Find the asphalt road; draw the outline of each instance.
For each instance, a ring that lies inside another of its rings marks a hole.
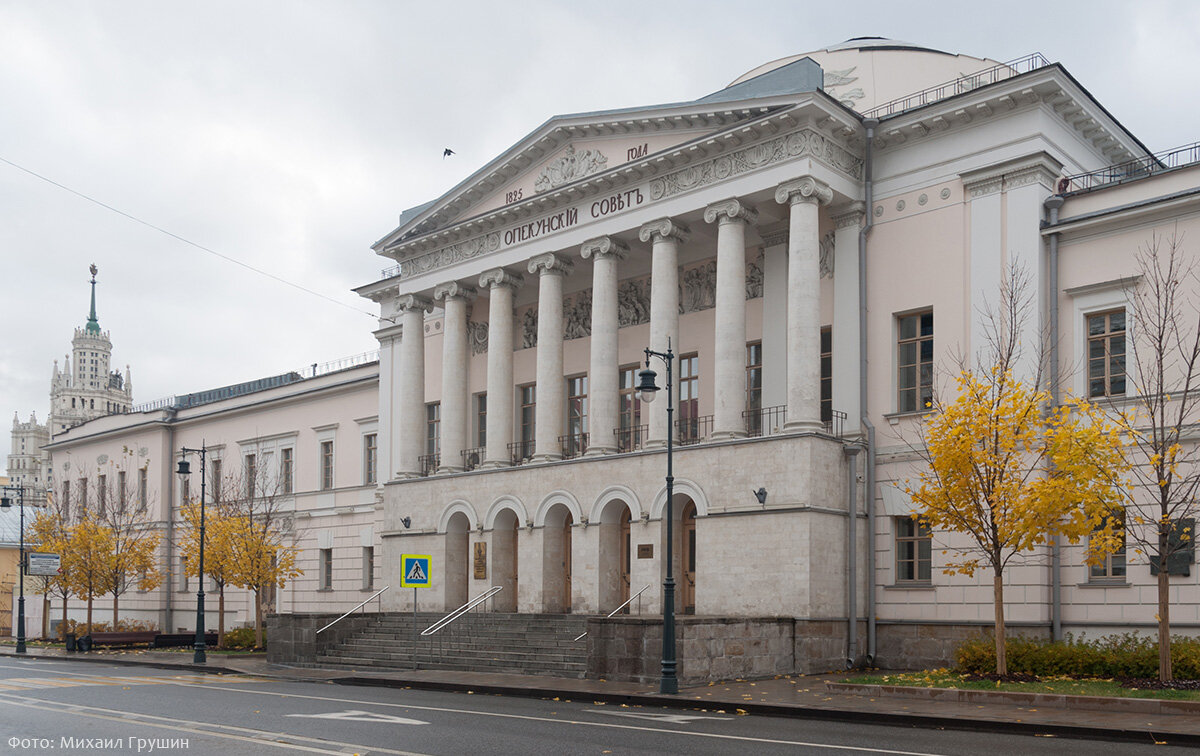
[[[381,688],[364,688],[62,661],[0,660],[0,753],[150,753],[207,755],[311,753],[346,754],[556,754],[876,754],[958,756],[1117,754],[1163,753],[1161,746],[879,726],[810,720],[598,704],[591,701],[547,700]]]

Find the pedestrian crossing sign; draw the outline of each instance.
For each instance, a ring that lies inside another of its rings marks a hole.
[[[401,587],[431,587],[430,556],[425,555],[402,554]]]

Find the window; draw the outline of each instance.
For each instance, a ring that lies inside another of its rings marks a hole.
[[[641,367],[640,363],[620,368],[619,385],[619,428],[617,440],[618,450],[623,451],[628,451],[639,448],[643,440],[641,430],[640,401],[637,390],[637,374]]]
[[[1167,569],[1169,575],[1190,576],[1190,567],[1194,560],[1194,518],[1180,518],[1173,521],[1167,544]],[[1159,569],[1160,553],[1149,554],[1151,575],[1158,575]]]
[[[127,495],[126,476],[126,471],[118,471],[118,479],[116,495],[115,508],[118,513],[124,513]]]
[[[898,412],[922,412],[932,402],[933,328],[933,311],[928,311],[899,317],[898,322]]]
[[[476,418],[476,447],[486,447],[487,427],[487,397],[486,393],[482,393],[475,396]]]
[[[931,555],[932,539],[929,527],[909,517],[895,518],[896,562],[896,583],[931,583]]]
[[[523,451],[522,458],[532,455],[536,431],[536,384],[526,384],[518,388],[521,411],[520,417],[521,431],[520,439]]]
[[[746,347],[746,408],[745,413],[748,436],[762,436],[762,383],[763,375],[762,346],[761,341],[749,342]]]
[[[219,503],[221,499],[222,465],[222,460],[218,458],[210,461],[211,469],[210,479],[211,499],[213,503]]]
[[[373,433],[369,434],[365,434],[363,438],[364,480],[364,484],[375,484],[377,481],[377,434]]]
[[[189,503],[191,499],[190,488],[190,480],[186,477],[182,479],[181,494],[181,504],[185,505]]]
[[[81,516],[85,515],[88,507],[87,480],[86,478],[78,478],[77,485],[79,493],[79,499],[80,505],[79,512]]]
[[[61,491],[62,515],[64,520],[69,521],[70,505],[70,481],[63,481]]]
[[[832,419],[832,327],[822,327],[820,334],[820,415],[822,422],[829,423]]]
[[[332,549],[320,549],[319,554],[320,561],[319,566],[319,586],[318,590],[327,591],[332,590]]]
[[[427,426],[426,435],[426,455],[437,455],[440,450],[440,403],[434,402],[426,405]]]
[[[148,493],[148,469],[144,467],[139,469],[138,474],[138,511],[145,511],[147,507]]]
[[[97,479],[97,488],[98,514],[101,518],[105,517],[106,513],[108,493],[107,488],[107,475],[99,475]]]
[[[699,363],[697,353],[680,356],[679,363],[679,385],[678,392],[679,406],[679,439],[681,443],[695,442],[700,436],[698,395],[699,389]]]
[[[562,451],[565,457],[574,457],[586,451],[588,429],[588,391],[589,382],[587,374],[568,378],[567,383],[568,412],[567,447]]]
[[[244,457],[244,472],[246,479],[246,492],[248,499],[255,499],[257,468],[257,454],[246,454]]]
[[[1126,354],[1126,336],[1125,311],[1121,309],[1087,316],[1088,352],[1088,393],[1090,397],[1101,397],[1125,394],[1126,386],[1125,360]]]
[[[180,557],[179,580],[178,591],[185,592],[189,590],[188,560],[187,557]]]
[[[333,462],[334,444],[332,440],[320,441],[320,490],[329,490],[333,488],[334,482],[334,471]]]
[[[362,590],[372,590],[374,586],[374,546],[362,547],[362,568],[363,572],[362,579]]]
[[[1094,582],[1115,581],[1123,582],[1127,575],[1127,570],[1125,536],[1125,522],[1124,509],[1114,515],[1113,528],[1120,531],[1120,547],[1113,552],[1104,556],[1104,561],[1099,563],[1090,565],[1089,572],[1089,580]]]
[[[280,453],[280,482],[282,494],[293,494],[293,448],[283,448]]]

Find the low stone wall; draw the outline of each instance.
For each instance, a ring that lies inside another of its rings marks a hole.
[[[294,664],[311,664],[322,650],[336,644],[370,625],[378,618],[376,614],[357,614],[347,617],[319,635],[318,630],[337,618],[339,614],[302,613],[298,614],[273,614],[266,617],[267,659],[269,663]]]
[[[992,624],[920,623],[898,623],[878,622],[877,627],[875,667],[900,670],[954,667],[956,649],[965,641],[975,639],[991,631]],[[1006,627],[1008,637],[1019,636],[1046,639],[1050,637],[1050,625],[1010,625]]]

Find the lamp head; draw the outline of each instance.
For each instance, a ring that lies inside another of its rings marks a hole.
[[[12,500],[9,496],[5,495],[0,500],[0,508],[6,509],[11,508],[12,504]]]
[[[410,528],[411,524],[411,518],[406,516],[401,519],[403,525],[406,529]]]
[[[656,374],[653,370],[647,368],[639,372],[639,383],[637,387],[637,391],[642,402],[651,403],[659,389],[655,382]]]
[[[760,487],[759,489],[753,492],[757,500],[760,505],[765,505],[768,493],[766,487]]]
[[[181,459],[178,463],[177,474],[181,476],[185,476],[190,475],[190,462],[185,459]]]

